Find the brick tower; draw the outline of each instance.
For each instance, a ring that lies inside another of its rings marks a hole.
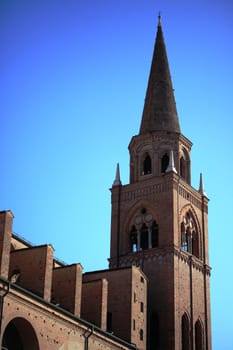
[[[111,248],[109,263],[110,269],[134,265],[139,266],[148,278],[147,339],[147,350],[202,350],[211,349],[210,311],[210,296],[209,286],[210,268],[208,264],[208,199],[205,195],[201,176],[199,190],[194,189],[191,185],[190,172],[191,162],[190,153],[192,144],[186,137],[181,134],[162,30],[160,16],[142,118],[139,134],[132,137],[129,145],[130,159],[130,183],[126,185],[121,185],[119,166],[117,168],[116,177],[112,187]]]

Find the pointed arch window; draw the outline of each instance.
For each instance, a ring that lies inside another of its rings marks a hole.
[[[189,319],[186,313],[184,314],[183,314],[181,322],[181,332],[182,350],[190,350],[190,326]]]
[[[169,156],[166,154],[164,154],[161,161],[161,172],[164,173],[165,173],[167,168],[169,164]]]
[[[196,320],[195,327],[195,350],[204,350],[204,341],[203,332],[203,328],[202,324],[200,320],[198,320],[197,322]]]
[[[144,175],[151,174],[152,170],[151,158],[149,154],[147,152],[146,154],[143,161],[142,168],[143,168],[142,173]]]
[[[197,226],[193,217],[193,216],[190,211],[188,211],[183,218],[183,220],[181,223],[181,248],[185,251],[190,253],[200,258],[199,240],[198,229],[197,231]]]
[[[134,225],[132,225],[129,236],[130,236],[130,250],[133,252],[142,251],[140,250],[145,250],[158,247],[159,243],[159,228],[157,223],[154,219],[153,221],[153,216],[150,214],[145,215],[145,217],[150,222],[145,221],[143,223],[143,219],[138,216],[137,215],[135,221],[140,220],[140,224]]]

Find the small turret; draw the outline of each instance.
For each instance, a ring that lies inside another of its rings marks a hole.
[[[177,171],[175,167],[174,160],[173,150],[171,150],[170,153],[169,162],[168,166],[166,170],[166,173],[171,172],[177,173]]]
[[[119,163],[117,163],[116,172],[115,180],[114,181],[112,187],[113,185],[113,187],[122,185],[120,177],[120,170]]]

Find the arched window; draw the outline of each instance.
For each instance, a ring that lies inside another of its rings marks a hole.
[[[143,165],[142,169],[143,167],[142,174],[144,175],[151,174],[152,169],[151,164],[151,159],[149,155],[150,154],[146,154],[144,159],[143,161]]]
[[[133,224],[129,233],[129,244],[131,252],[135,252],[149,249],[157,247],[159,243],[159,230],[157,222],[153,219],[153,215],[144,208],[140,210],[140,212],[136,214],[134,219]]]
[[[203,328],[201,323],[199,319],[197,322],[196,320],[195,327],[195,350],[204,350]]]
[[[183,314],[181,322],[182,338],[181,336],[182,346],[182,350],[190,350],[190,326],[188,317],[186,313],[184,314]]]
[[[183,250],[188,252],[198,257],[199,258],[200,257],[199,240],[198,231],[193,216],[190,211],[188,211],[183,218],[183,220],[181,223],[181,247]]]
[[[185,178],[185,161],[183,157],[183,155],[180,159],[180,176],[183,178]]]
[[[166,153],[162,158],[161,163],[161,172],[164,173],[165,173],[167,168],[169,164],[169,157]]]
[[[180,170],[179,172],[181,177],[188,183],[190,183],[190,160],[189,155],[186,149],[184,147],[183,149],[180,158]]]

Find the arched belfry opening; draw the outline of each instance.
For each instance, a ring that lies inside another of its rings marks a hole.
[[[3,334],[2,343],[2,349],[13,350],[39,350],[39,344],[37,339],[36,334],[32,326],[26,319],[19,317],[17,317],[10,321],[6,327]]]
[[[159,243],[159,227],[151,212],[149,212],[146,208],[142,208],[140,212],[135,215],[133,219],[133,223],[130,228],[129,232],[130,252],[137,252],[158,247]]]
[[[191,179],[190,178],[190,158],[188,153],[186,149],[184,148],[183,147],[180,157],[179,172],[181,177],[188,183],[190,184]]]
[[[147,175],[152,173],[152,164],[150,155],[147,153],[146,153],[143,158],[142,165],[142,175]]]
[[[194,255],[199,258],[201,258],[200,240],[200,236],[197,224],[191,211],[192,210],[189,210],[183,215],[181,225],[180,224],[181,229],[181,246],[182,250]]]
[[[169,164],[169,157],[167,153],[165,154],[164,154],[161,160],[161,172],[164,173],[165,173]]]

